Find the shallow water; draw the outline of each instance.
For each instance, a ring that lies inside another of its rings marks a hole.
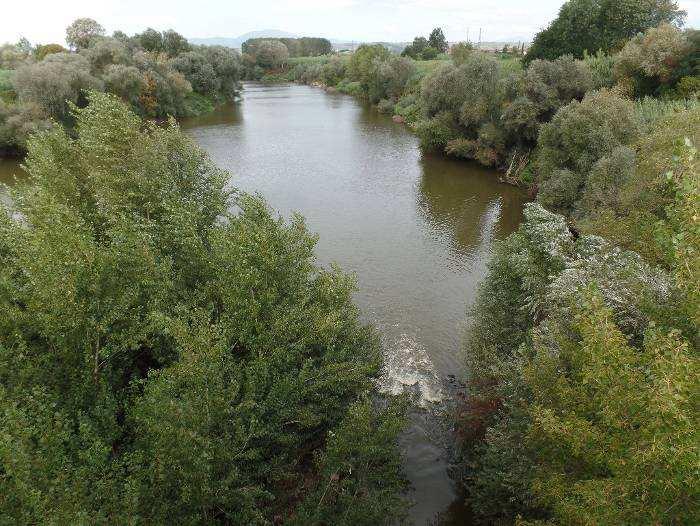
[[[415,524],[427,524],[439,513],[447,513],[447,524],[468,524],[468,516],[447,473],[447,460],[441,433],[430,414],[448,394],[444,378],[461,372],[460,340],[466,310],[485,271],[494,240],[503,238],[519,226],[526,197],[520,190],[497,182],[497,173],[471,164],[420,153],[417,138],[406,128],[352,98],[301,85],[267,86],[248,84],[240,104],[221,109],[214,114],[182,122],[183,129],[210,153],[213,160],[232,174],[231,184],[244,190],[261,193],[284,217],[298,211],[306,218],[309,229],[320,236],[316,253],[321,264],[337,263],[357,275],[359,290],[355,297],[366,321],[379,327],[385,349],[387,368],[381,385],[386,391],[399,392],[407,385],[415,385],[427,412],[414,417],[412,426],[402,440],[406,455],[406,471],[415,489],[411,516]]]

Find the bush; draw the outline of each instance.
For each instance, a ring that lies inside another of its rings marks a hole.
[[[421,52],[420,57],[424,60],[432,60],[436,59],[440,52],[435,48],[430,46],[428,46]]]
[[[394,109],[394,113],[404,118],[407,123],[412,124],[416,123],[422,116],[423,112],[420,99],[416,94],[408,93],[399,98]]]
[[[600,159],[611,154],[615,148],[630,144],[637,139],[639,128],[635,115],[633,103],[606,90],[589,94],[582,102],[574,101],[559,110],[550,123],[545,124],[542,128],[539,140],[539,152],[537,160],[539,171],[539,189],[538,200],[545,206],[553,210],[570,215],[576,207],[592,168]]]
[[[590,71],[592,82],[592,89],[597,90],[605,88],[612,88],[615,83],[615,79],[614,70],[615,60],[614,56],[603,53],[600,49],[596,54],[584,53],[583,62]]]
[[[673,87],[675,79],[675,73],[684,57],[692,51],[692,46],[686,34],[675,27],[668,24],[664,24],[656,28],[652,28],[642,35],[638,35],[627,43],[620,53],[615,56],[615,64],[614,69],[617,80],[631,82],[634,88],[634,94],[639,97],[658,94]]]
[[[520,517],[560,524],[593,520],[597,523],[641,523],[651,516],[657,521],[673,502],[679,503],[672,519],[682,525],[695,513],[695,505],[681,497],[689,491],[695,454],[691,452],[692,404],[689,394],[697,385],[697,357],[679,331],[659,327],[671,320],[682,327],[689,322],[676,313],[680,281],[673,283],[668,275],[645,264],[638,255],[618,249],[596,237],[582,236],[575,240],[562,219],[535,205],[526,207],[526,222],[498,248],[474,307],[474,318],[467,341],[469,378],[468,393],[458,414],[473,508],[485,521],[509,523]],[[657,378],[673,378],[672,383],[659,382]]]
[[[40,109],[36,105],[22,103],[16,104],[6,104],[0,100],[0,154],[5,155],[22,155],[26,150],[29,137],[33,134],[37,132],[49,129],[52,125],[43,115]]]
[[[37,61],[41,61],[47,56],[51,54],[68,52],[62,45],[56,44],[47,44],[45,45],[37,45],[34,51],[34,55]]]
[[[58,53],[47,56],[42,62],[20,67],[16,72],[13,83],[17,92],[18,97],[21,102],[38,106],[45,115],[62,123],[69,123],[71,117],[68,102],[80,105],[84,104],[84,90],[102,88],[102,82],[91,74],[89,62],[83,57],[75,54]]]
[[[335,86],[345,78],[347,67],[347,59],[339,56],[332,56],[327,62],[322,65],[321,70],[321,77],[325,85],[330,86]]]
[[[427,150],[440,152],[444,151],[450,141],[454,140],[459,138],[460,134],[455,116],[449,112],[442,112],[428,119],[418,121],[416,125],[415,130],[421,142],[421,147]]]
[[[450,53],[453,63],[457,66],[464,64],[469,57],[474,51],[474,47],[471,43],[467,42],[459,42],[451,47]]]

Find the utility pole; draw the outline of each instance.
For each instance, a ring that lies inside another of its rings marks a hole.
[[[482,37],[482,28],[479,28],[479,36],[478,45],[478,49],[481,49]]]

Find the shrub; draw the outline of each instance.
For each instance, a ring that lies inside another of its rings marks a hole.
[[[431,46],[428,46],[421,52],[420,57],[424,60],[433,60],[437,58],[440,52],[435,48]]]
[[[638,35],[627,43],[620,53],[615,56],[615,75],[618,80],[627,79],[633,83],[635,96],[641,96],[658,94],[662,88],[669,87],[673,85],[675,71],[679,66],[684,57],[691,52],[692,46],[686,35],[674,26],[667,24],[663,24],[657,28],[652,28],[642,35]]]
[[[64,123],[70,122],[70,112],[68,102],[80,105],[84,104],[84,90],[102,88],[102,82],[91,74],[89,62],[81,55],[62,53],[48,55],[43,61],[34,64],[21,67],[16,72],[13,83],[20,101],[26,103],[35,104],[49,117]]]
[[[28,138],[33,134],[37,132],[49,129],[51,125],[37,106],[30,104],[18,103],[20,104],[6,104],[0,100],[0,153],[6,155],[21,155],[26,151]]]
[[[34,55],[37,61],[41,61],[47,56],[51,54],[58,53],[63,53],[67,51],[64,47],[58,44],[47,44],[45,45],[37,45],[34,51]]]
[[[443,112],[427,119],[421,120],[416,123],[415,130],[420,140],[422,148],[431,151],[443,151],[451,141],[459,138],[460,134],[455,116],[449,112]]]
[[[412,124],[416,123],[422,116],[423,112],[420,99],[416,94],[408,93],[399,98],[394,109],[395,114],[404,118],[407,123]]]
[[[612,88],[615,83],[615,79],[614,70],[615,60],[614,56],[603,53],[602,50],[598,50],[595,54],[591,54],[586,51],[582,60],[590,72],[592,81],[592,89],[597,90],[604,88]]]
[[[459,42],[451,47],[450,53],[453,63],[457,66],[464,64],[469,57],[474,51],[474,47],[471,43],[467,42]]]
[[[347,61],[345,58],[338,56],[332,56],[328,61],[324,63],[321,69],[321,77],[327,86],[335,86],[346,77]]]
[[[550,123],[545,124],[542,128],[539,140],[539,152],[537,161],[539,170],[539,189],[538,200],[548,208],[567,214],[573,211],[580,197],[590,172],[595,163],[618,147],[631,144],[637,137],[639,130],[632,102],[621,98],[610,92],[604,90],[588,94],[582,102],[574,101],[560,109]]]

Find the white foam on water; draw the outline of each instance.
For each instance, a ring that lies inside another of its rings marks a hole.
[[[420,404],[424,406],[441,402],[445,396],[440,378],[426,350],[412,337],[403,333],[392,342],[385,342],[384,349],[384,364],[379,386],[381,391],[389,394],[398,395],[408,388],[416,389],[420,396]]]

